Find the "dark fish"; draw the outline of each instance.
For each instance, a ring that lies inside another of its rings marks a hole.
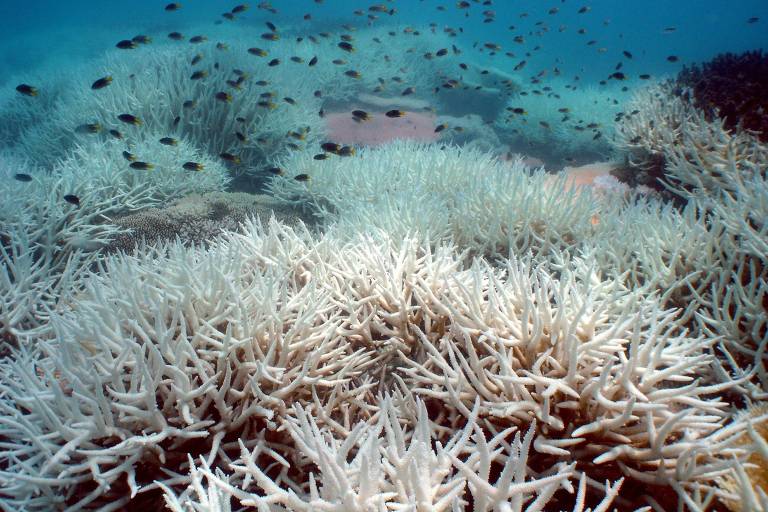
[[[95,90],[101,89],[111,84],[113,79],[112,76],[106,76],[95,81],[91,86],[92,89]]]
[[[611,78],[618,80],[624,80],[627,78],[625,74],[622,72],[618,72],[618,71],[611,74],[610,77]]]
[[[362,121],[368,121],[372,118],[371,117],[367,112],[360,110],[354,110],[353,112],[352,110],[352,115],[355,120]]]
[[[202,60],[203,56],[202,54],[198,53],[192,58],[191,63],[193,66],[197,64]]]
[[[646,80],[651,78],[651,75],[647,74],[643,74],[639,75],[639,78],[643,80]]]
[[[291,105],[296,105],[296,100],[290,97],[284,97],[283,100],[287,103]]]
[[[268,21],[265,22],[266,25],[271,31],[276,32],[277,32],[277,28],[276,27],[272,22]]]
[[[80,205],[80,200],[78,196],[72,194],[68,194],[63,196],[63,199],[67,202],[74,205],[79,207]]]
[[[332,153],[336,154],[341,150],[341,146],[338,144],[330,142],[325,142],[320,145],[320,146],[323,151]]]
[[[127,161],[132,162],[136,161],[136,156],[127,151],[123,151],[122,154],[122,155]]]
[[[207,41],[207,37],[203,35],[198,35],[191,38],[190,38],[189,42],[194,44],[198,44]]]
[[[410,95],[416,92],[414,87],[408,87],[400,94],[403,96]]]
[[[294,175],[294,180],[301,182],[306,182],[310,181],[310,176],[307,174],[299,174],[295,176]]]
[[[227,152],[224,152],[219,155],[223,160],[234,163],[235,164],[240,164],[241,162],[240,158],[237,156]]]
[[[88,124],[79,125],[75,130],[76,133],[85,134],[96,134],[101,132],[102,128],[101,124],[97,123],[86,123]]]
[[[320,154],[315,154],[313,157],[314,160],[326,160],[328,157],[328,153],[318,153]]]
[[[148,36],[144,35],[137,35],[132,38],[131,41],[138,44],[147,44],[151,43],[152,39]]]
[[[280,35],[273,32],[269,32],[267,33],[263,33],[260,37],[265,40],[274,41],[276,41],[280,39]]]
[[[269,61],[268,66],[273,67],[274,67],[280,64],[280,60],[276,58]]]
[[[112,136],[117,139],[123,139],[123,134],[119,131],[115,129],[110,129],[108,133]]]
[[[140,125],[142,124],[141,120],[137,117],[133,115],[129,114],[121,114],[117,116],[119,120],[127,124],[132,124],[136,126]]]
[[[14,179],[21,182],[31,182],[33,178],[30,175],[22,173],[18,173],[14,175]]]
[[[759,17],[750,17],[747,21],[748,24],[753,24],[758,22],[759,21]]]
[[[316,65],[318,61],[318,60],[317,56],[315,56],[309,61],[308,66],[310,66],[311,67]]]
[[[449,126],[445,123],[439,125],[435,128],[434,133],[439,133],[446,129]]]
[[[181,8],[181,4],[179,3],[170,3],[165,6],[165,11],[176,11]]]
[[[344,41],[338,43],[338,47],[345,51],[350,53],[355,52],[355,48],[354,47],[351,43]]]
[[[247,10],[249,5],[245,4],[239,4],[232,9],[231,12],[235,14],[241,13]]]
[[[265,170],[268,172],[271,174],[276,175],[282,175],[285,173],[284,172],[281,168],[277,167],[272,167]]]
[[[188,161],[190,162],[185,162],[182,167],[186,170],[193,171],[202,171],[204,168],[203,164],[201,164],[196,162]]]
[[[258,48],[250,48],[246,51],[251,54],[257,56],[264,57],[268,55],[268,51]]]
[[[347,146],[342,146],[338,152],[338,155],[343,157],[350,156],[354,156],[355,154],[355,150],[353,147]]]
[[[576,12],[580,14],[584,13],[589,12],[591,8],[587,6],[583,6]]]
[[[196,71],[191,75],[190,79],[193,80],[199,80],[207,77],[208,76],[208,72],[204,70],[198,70],[200,71]]]
[[[164,137],[159,140],[160,143],[164,145],[173,146],[177,146],[179,142],[175,139],[171,137]]]
[[[666,60],[672,63],[680,61],[679,60],[679,58],[677,56],[671,55],[669,56],[668,56]]]
[[[122,49],[133,49],[137,48],[137,44],[134,41],[130,40],[120,40],[116,45],[117,48]]]
[[[405,112],[401,110],[391,110],[385,113],[386,117],[393,118],[399,118],[405,116]]]
[[[300,64],[304,62],[304,59],[300,57],[296,56],[293,56],[289,59],[293,62],[298,63]]]
[[[150,163],[139,161],[134,161],[128,166],[132,168],[132,169],[139,170],[150,170],[154,169],[154,165]]]
[[[232,97],[229,93],[223,92],[217,92],[215,95],[215,99],[216,99],[223,102],[230,103],[232,102]]]
[[[360,79],[361,78],[361,74],[358,71],[354,70],[346,70],[344,74],[349,77],[356,79]]]
[[[179,32],[175,32],[175,31],[168,34],[168,38],[176,41],[183,40],[184,36]]]
[[[623,53],[623,54],[626,58],[631,59],[633,58],[633,55],[628,51],[624,50]]]

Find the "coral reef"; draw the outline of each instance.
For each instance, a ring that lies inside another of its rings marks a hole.
[[[727,53],[718,55],[711,60],[698,65],[695,64],[684,68],[676,77],[674,84],[678,93],[707,115],[707,120],[711,122],[718,118],[722,120],[726,130],[747,130],[754,133],[763,143],[768,143],[768,96],[765,92],[768,88],[768,55],[760,50],[737,54]]]
[[[177,238],[186,244],[210,244],[224,231],[237,232],[240,226],[248,217],[257,217],[265,221],[274,216],[280,222],[289,226],[301,222],[310,226],[314,221],[301,209],[289,207],[269,196],[234,192],[212,192],[212,193],[188,195],[162,208],[147,208],[135,213],[112,218],[112,222],[120,228],[129,231],[118,235],[104,248],[107,253],[117,250],[130,252],[144,243],[154,244],[171,241]]]
[[[613,136],[615,118],[622,110],[623,105],[630,94],[622,85],[607,85],[600,88],[592,87],[583,88],[555,81],[544,90],[529,87],[508,99],[506,109],[494,122],[494,127],[504,143],[510,146],[514,151],[531,152],[546,161],[553,167],[559,167],[576,162],[583,164],[607,158],[611,151],[610,140]]]
[[[749,451],[734,444],[747,429],[744,423],[727,424],[726,404],[716,395],[731,384],[704,386],[696,378],[712,364],[706,348],[715,341],[686,336],[676,312],[583,269],[564,270],[557,278],[543,268],[510,258],[503,269],[464,259],[449,245],[433,250],[413,239],[392,240],[321,238],[271,222],[266,229],[252,222],[242,235],[230,235],[208,250],[172,244],[140,254],[109,257],[100,273],[89,276],[74,308],[51,317],[58,337],[21,350],[18,358],[0,363],[3,414],[15,420],[3,426],[9,455],[0,474],[5,504],[43,511],[54,506],[118,508],[165,497],[178,510],[201,494],[264,509],[279,505],[289,510],[418,506],[432,510],[455,510],[471,502],[480,510],[542,505],[552,500],[580,511],[580,503],[626,506],[674,499],[648,490],[669,487],[694,500],[699,492],[732,497],[713,480]]]

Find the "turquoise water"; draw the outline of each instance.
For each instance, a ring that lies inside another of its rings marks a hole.
[[[467,10],[459,10],[452,1],[412,1],[386,2],[399,12],[394,16],[382,15],[378,23],[426,25],[432,22],[465,30],[457,39],[466,44],[493,41],[519,54],[537,45],[542,47],[529,61],[528,73],[557,65],[566,73],[599,80],[621,59],[621,52],[628,49],[634,56],[633,62],[624,69],[639,73],[673,73],[684,63],[705,60],[721,52],[734,52],[767,47],[768,39],[765,34],[768,21],[768,3],[758,0],[727,2],[716,0],[667,1],[663,0],[619,2],[611,0],[577,2],[499,1],[488,7],[476,2]],[[163,12],[164,2],[81,1],[3,2],[0,6],[0,83],[28,71],[51,59],[66,61],[97,55],[130,33],[139,32],[152,34],[184,29],[193,25],[210,24],[236,3],[188,0],[178,12]],[[358,8],[366,9],[372,3],[341,0],[326,0],[320,4],[308,0],[272,2],[279,11],[277,15],[256,9],[256,1],[237,22],[261,27],[264,20],[273,20],[277,25],[297,24],[297,28],[308,24],[300,18],[307,13],[312,13],[315,28],[327,22],[360,24],[360,18],[351,13]],[[516,45],[510,41],[509,25],[516,26],[515,34],[526,35],[526,45]],[[484,24],[482,12],[491,9],[496,12],[496,23]],[[493,61],[501,67],[513,66],[520,60],[498,57]],[[540,36],[527,36],[529,32],[539,30],[538,22],[543,22],[550,30]],[[678,55],[681,61],[672,65],[665,60],[668,55]],[[577,10],[584,5],[591,7],[590,13],[578,14]],[[677,27],[675,33],[663,34],[665,27]],[[761,18],[756,24],[745,23],[751,17]],[[472,58],[485,61],[484,54],[473,54]],[[560,9],[556,15],[547,14],[552,7]],[[583,36],[575,33],[580,27],[588,31]],[[597,40],[596,46],[585,46],[589,40]],[[608,49],[604,54],[595,51],[601,47]],[[561,24],[568,28],[563,32],[557,31]],[[445,6],[447,11],[437,11],[439,5]]]

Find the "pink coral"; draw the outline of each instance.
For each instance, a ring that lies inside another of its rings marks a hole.
[[[427,113],[406,112],[405,116],[398,118],[390,118],[381,113],[371,113],[372,118],[368,121],[357,121],[352,118],[351,112],[329,113],[325,115],[328,136],[330,140],[342,144],[355,144],[375,146],[390,142],[398,139],[406,139],[424,142],[434,142],[438,137],[434,131],[436,118],[433,114]]]

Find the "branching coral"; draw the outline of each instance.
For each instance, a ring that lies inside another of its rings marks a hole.
[[[602,510],[610,503],[641,504],[646,486],[677,487],[680,496],[703,487],[720,496],[712,481],[746,453],[732,443],[743,424],[720,434],[727,417],[717,393],[733,384],[703,386],[696,377],[710,366],[709,340],[687,337],[674,311],[579,269],[555,276],[512,259],[503,270],[461,259],[450,246],[432,249],[413,240],[389,241],[326,236],[321,239],[272,223],[266,231],[253,222],[242,235],[231,234],[208,251],[174,245],[141,254],[115,256],[88,279],[75,307],[51,316],[57,339],[41,342],[0,365],[5,457],[0,475],[6,507],[23,503],[31,510],[61,505],[114,508],[149,500],[163,489],[171,506],[179,507],[198,490],[210,501],[226,496],[266,511],[279,503],[288,510],[413,507],[456,510],[472,502],[480,510],[536,510],[553,499],[579,511],[586,501]],[[622,477],[622,499],[615,495]]]

